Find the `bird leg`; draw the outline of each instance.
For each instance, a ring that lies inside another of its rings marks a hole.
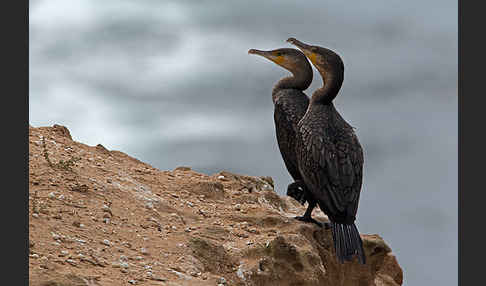
[[[308,207],[307,207],[306,211],[303,216],[298,216],[294,218],[296,219],[303,222],[308,222],[313,223],[319,226],[319,227],[323,227],[323,224],[317,221],[311,217],[312,212],[316,205],[316,203],[313,199],[313,201],[309,201]],[[329,223],[325,223],[324,225],[326,229],[330,227]]]

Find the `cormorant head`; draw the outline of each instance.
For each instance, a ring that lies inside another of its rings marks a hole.
[[[294,74],[305,69],[309,69],[312,74],[312,69],[309,63],[304,54],[300,51],[296,49],[288,48],[275,49],[277,50],[266,51],[251,49],[248,52],[248,54],[253,54],[262,56],[270,60],[286,69]]]
[[[344,71],[344,65],[342,60],[338,54],[329,49],[323,47],[308,45],[299,41],[294,38],[290,38],[286,41],[292,44],[299,48],[312,63],[316,68],[324,79],[328,78],[330,76],[334,77],[336,76],[342,78]]]

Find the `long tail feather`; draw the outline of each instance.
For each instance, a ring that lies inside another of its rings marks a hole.
[[[334,246],[338,260],[342,263],[352,260],[352,257],[356,254],[360,263],[365,264],[366,262],[362,241],[357,228],[354,223],[350,225],[331,222],[332,236],[333,236]]]

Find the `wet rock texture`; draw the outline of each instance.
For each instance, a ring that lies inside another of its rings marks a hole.
[[[73,141],[69,130],[65,126],[55,125],[51,127],[29,128],[29,284],[38,286],[99,285],[326,285],[402,285],[403,277],[402,271],[390,248],[380,236],[362,234],[367,260],[367,265],[360,265],[357,260],[341,264],[335,260],[331,231],[297,221],[292,218],[305,212],[305,208],[290,198],[276,195],[271,177],[252,177],[222,171],[212,175],[201,174],[186,166],[178,167],[171,171],[162,171],[118,151],[109,150],[102,145],[90,146]],[[327,217],[316,209],[313,214],[318,220],[326,221]]]

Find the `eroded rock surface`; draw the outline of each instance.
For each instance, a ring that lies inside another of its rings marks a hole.
[[[362,235],[367,259],[367,265],[360,265],[356,260],[342,265],[335,260],[331,231],[296,221],[292,217],[303,214],[305,208],[290,198],[278,196],[273,188],[273,180],[269,177],[252,177],[222,171],[210,176],[193,171],[190,167],[182,166],[170,171],[162,171],[118,151],[109,150],[100,144],[91,146],[73,141],[69,131],[65,126],[56,125],[52,127],[29,128],[29,273],[30,285],[40,286],[57,285],[251,285],[401,285],[403,278],[402,270],[387,244],[377,235]],[[316,209],[313,214],[318,220],[326,221],[327,217]]]

